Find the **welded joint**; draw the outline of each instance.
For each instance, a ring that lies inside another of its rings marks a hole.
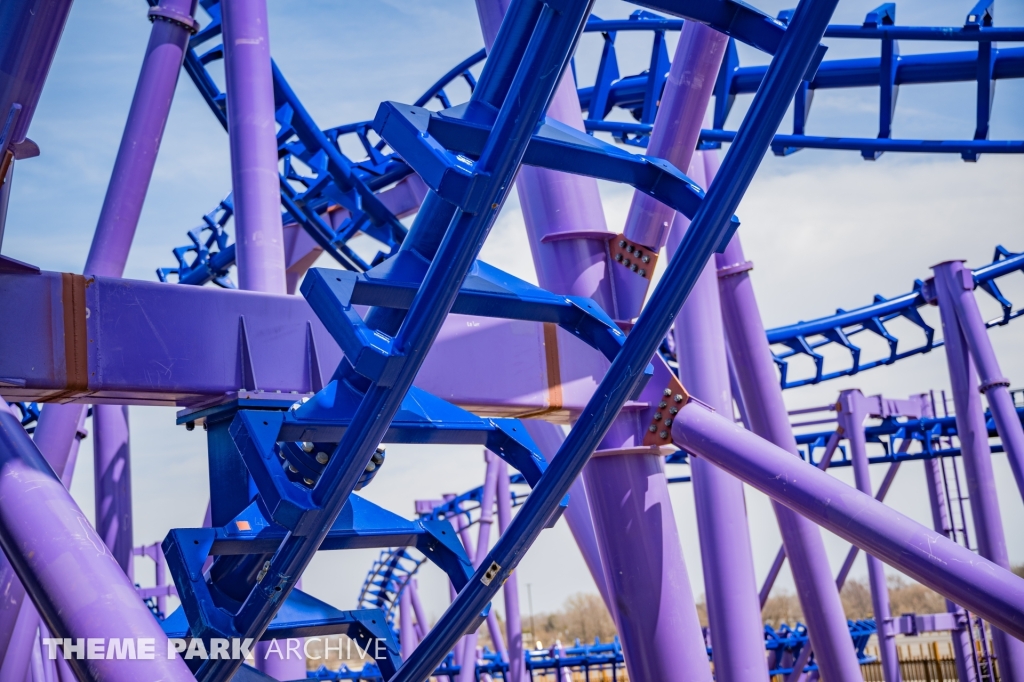
[[[986,394],[988,390],[998,387],[1010,387],[1010,381],[1006,378],[999,378],[982,382],[979,388],[979,392],[982,394]]]

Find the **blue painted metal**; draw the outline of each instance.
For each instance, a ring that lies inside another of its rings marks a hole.
[[[325,404],[312,401],[284,415],[269,411],[241,411],[235,418],[229,431],[258,489],[261,508],[292,531],[254,577],[233,585],[239,609],[217,609],[205,580],[200,577],[189,620],[193,635],[249,635],[263,632],[294,586],[295,580],[327,534],[379,442],[386,436],[393,418],[404,404],[422,433],[430,428],[433,415],[461,419],[473,431],[499,435],[499,440],[487,444],[500,455],[509,457],[531,480],[543,463],[520,439],[513,424],[471,422],[441,400],[431,405],[432,414],[415,414],[426,396],[413,393],[412,403],[405,398],[425,351],[458,296],[460,287],[507,193],[537,121],[541,116],[581,32],[586,6],[569,7],[560,12],[532,3],[521,3],[501,32],[492,52],[505,57],[486,65],[470,104],[483,112],[497,112],[489,142],[477,162],[467,166],[474,177],[470,195],[485,209],[479,213],[453,210],[431,195],[402,247],[423,254],[431,263],[402,323],[401,311],[372,309],[366,318],[366,328],[394,340],[372,370],[381,381],[367,381],[348,363],[338,369],[345,382],[334,382],[324,390]],[[354,407],[354,413],[339,409],[328,415],[346,424],[315,424],[320,430],[334,428],[341,440],[331,453],[318,481],[296,485],[277,461],[277,452],[291,453],[275,443],[297,441],[281,431],[287,421],[293,430],[305,429],[304,416],[323,407],[328,414],[340,397],[339,407]],[[238,662],[205,661],[196,673],[199,680],[225,680],[233,674]],[[548,46],[547,50],[526,49],[530,44]]]
[[[828,0],[806,0],[801,3],[784,35],[760,88],[715,181],[693,219],[677,253],[603,380],[561,447],[560,451],[518,514],[481,565],[468,587],[459,593],[454,602],[398,672],[395,680],[419,680],[427,676],[460,636],[472,626],[474,614],[487,603],[541,531],[545,522],[600,442],[618,411],[641,381],[644,366],[656,350],[710,255],[717,249],[723,248],[732,234],[731,219],[805,73],[815,57],[819,42],[836,3]]]
[[[767,330],[768,342],[786,349],[773,351],[780,372],[782,388],[792,388],[855,374],[864,370],[893,363],[903,358],[926,352],[941,346],[944,342],[935,340],[934,329],[924,321],[919,312],[920,307],[935,302],[928,283],[916,279],[913,291],[888,299],[877,295],[871,305],[848,311],[839,309],[834,315]],[[986,323],[988,327],[1004,325],[1023,314],[1001,292],[995,280],[1007,274],[1024,270],[1024,253],[1012,253],[1000,245],[996,249],[993,263],[973,270],[976,286],[995,298],[1002,308],[1003,315]],[[869,332],[885,340],[890,349],[887,356],[867,361],[861,360],[861,348],[850,339],[861,332]],[[920,345],[901,348],[897,337],[886,327],[886,323],[896,319],[907,320],[922,331],[925,338]],[[818,350],[831,344],[848,349],[851,359],[850,366],[825,372],[824,357]],[[813,376],[792,380],[789,375],[789,361],[795,356],[805,356],[813,361],[815,369]]]
[[[871,159],[886,151],[962,154],[964,160],[976,160],[979,153],[1023,153],[1023,141],[989,141],[987,137],[995,80],[1024,77],[1024,48],[994,48],[995,41],[1016,42],[1024,40],[1024,28],[993,28],[989,4],[972,9],[963,27],[923,27],[895,26],[895,5],[889,2],[870,14],[862,26],[833,25],[825,32],[825,38],[878,40],[881,52],[880,57],[823,61],[813,76],[797,90],[793,135],[777,135],[772,144],[773,153],[784,155],[803,148],[854,150]],[[589,131],[610,132],[620,142],[646,147],[653,117],[649,109],[649,89],[663,74],[650,71],[620,78],[614,47],[615,34],[620,31],[651,31],[656,43],[666,31],[681,30],[682,22],[639,11],[626,20],[590,20],[586,31],[604,33],[605,45],[594,86],[579,88],[581,107],[589,112],[585,124]],[[974,81],[978,83],[977,122],[973,139],[938,141],[889,138],[896,89],[903,84],[955,82]],[[814,89],[880,86],[880,137],[874,138],[824,137],[804,134]],[[735,46],[731,41],[716,86],[713,128],[702,131],[700,139],[704,148],[716,148],[735,137],[724,127],[736,95],[754,93],[764,77],[766,66],[740,67]],[[773,35],[792,13],[783,11],[778,20],[748,16],[727,2],[716,2],[703,9],[707,22],[719,30],[730,12]],[[977,51],[898,55],[896,39],[944,42],[978,42]],[[603,120],[614,107],[630,111],[637,123]],[[666,0],[644,1],[645,6],[659,8]],[[752,39],[737,32],[736,39],[753,44]]]

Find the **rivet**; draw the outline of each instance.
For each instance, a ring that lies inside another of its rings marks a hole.
[[[657,429],[655,425],[651,425],[649,428],[649,431],[652,432],[652,433],[657,431]]]
[[[646,264],[650,262],[650,257],[646,255],[645,254],[642,258],[642,261]]]
[[[626,247],[626,243],[624,240],[620,240],[618,243],[618,245],[621,249],[622,248]]]
[[[292,473],[297,473],[297,469],[293,465],[289,463],[287,469]]]
[[[659,408],[663,408],[667,407],[667,403],[665,401],[661,401],[659,404]]]
[[[634,263],[631,267],[631,268],[633,272],[637,272],[638,270],[638,266],[635,264]]]
[[[646,270],[642,269],[638,271],[641,277],[645,277],[646,275]]]
[[[661,419],[662,418],[662,414],[660,413],[655,413],[654,417],[652,418],[656,421]]]
[[[314,449],[314,446],[312,442],[303,442],[301,447],[304,452],[309,453]]]
[[[634,252],[634,248],[632,245],[628,245],[626,248],[627,252],[631,254],[635,253]]]
[[[680,394],[676,394],[674,397],[674,401],[678,403],[682,402],[684,397]]]
[[[313,480],[308,478],[304,478],[303,481],[307,486],[311,486],[315,485]]]
[[[617,262],[621,262],[623,261],[623,257],[621,253],[620,254],[616,254],[616,260]]]
[[[623,262],[624,265],[628,267],[631,265],[631,261],[628,259],[624,259]]]
[[[678,409],[674,407],[673,407],[669,409],[670,413],[674,415],[678,413]]]
[[[671,389],[667,388],[663,390],[663,395],[667,397],[668,396],[672,395],[672,393]]]
[[[660,437],[664,439],[668,437],[668,433],[665,431],[661,431],[659,434]]]
[[[321,464],[325,464],[329,461],[329,457],[328,453],[322,451],[317,453],[316,457],[316,461]]]
[[[367,466],[365,470],[365,473],[369,473],[373,471],[377,468],[377,465],[373,462],[371,461]]]
[[[664,424],[666,427],[671,426],[673,420],[671,418],[667,418],[664,423]]]

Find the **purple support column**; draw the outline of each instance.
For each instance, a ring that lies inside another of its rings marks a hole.
[[[71,0],[57,0],[42,3],[31,0],[11,0],[0,5],[0,25],[17,28],[6,33],[0,48],[0,63],[5,64],[0,76],[0,177],[5,177],[13,159],[27,158],[38,152],[33,143],[26,143],[26,135],[43,87],[72,4]]]
[[[939,304],[946,355],[953,395],[958,436],[960,443],[979,554],[1005,569],[1010,567],[992,466],[991,453],[981,400],[978,376],[956,313],[955,300],[964,289],[961,269],[957,268],[958,263],[948,262],[934,266],[936,292]],[[1024,682],[1024,642],[993,628],[993,637],[1001,678],[1013,682]]]
[[[109,187],[85,268],[84,273],[120,277],[123,271],[168,114],[193,19],[194,0],[167,0],[160,9],[151,11],[154,25]],[[37,446],[55,471],[62,472],[72,447],[77,450],[75,436],[84,414],[84,406],[51,404],[43,409],[35,435]],[[43,42],[50,46],[50,59],[24,60],[27,68],[36,69],[40,90],[71,2],[46,3],[45,12],[32,12],[30,27],[43,26],[48,37]],[[4,633],[12,628],[25,591],[16,589],[11,599],[0,605],[0,644],[4,643]],[[18,134],[23,137],[39,92],[19,117],[23,127]],[[21,36],[26,40],[40,39],[31,28]],[[10,3],[4,7],[20,5],[28,7],[30,3]],[[0,588],[7,583],[0,576]]]
[[[680,411],[672,427],[674,443],[696,456],[708,459],[775,500],[942,594],[962,604],[1016,637],[1024,637],[1024,581],[1007,570],[961,546],[795,457],[786,451],[722,417],[698,401],[690,400]],[[832,680],[825,671],[823,679]]]
[[[413,610],[411,596],[411,585],[407,585],[400,594],[399,599],[399,618],[401,655],[403,660],[409,657],[418,643],[416,638],[413,617]]]
[[[284,295],[287,291],[283,229],[281,215],[275,115],[266,0],[225,0],[221,3],[228,120],[239,289]],[[278,679],[299,679],[305,676],[305,659],[285,656],[266,656],[270,649],[287,651],[286,645],[263,642],[256,647],[258,669]]]
[[[764,645],[764,633],[756,582],[742,482],[706,461],[696,459],[690,462],[710,627],[714,650],[715,679],[721,682],[742,682],[768,679]],[[730,414],[733,406],[729,377],[715,264],[709,261],[682,308],[673,327],[680,379],[690,393],[724,414]],[[672,257],[690,221],[677,213],[668,244],[668,255]],[[691,165],[691,178],[703,185],[703,160],[698,156]],[[666,413],[666,425],[672,416]]]
[[[1009,390],[1010,381],[1003,376],[973,292],[975,285],[972,273],[961,261],[952,261],[942,266],[944,280],[950,294],[949,303],[954,311],[969,352],[979,375],[981,383],[980,390],[986,397],[1001,440],[1020,493],[1024,498],[1024,430],[1019,419]]]
[[[606,606],[614,619],[613,603],[606,584],[591,513],[591,508],[582,476],[575,481],[570,489],[570,502],[563,515]],[[559,448],[565,437],[564,433],[559,426],[538,420],[524,420],[523,423],[527,431],[537,444],[542,455],[549,461],[556,456]]]
[[[132,553],[133,549],[131,480],[128,417],[128,406],[110,405],[96,405],[93,409],[93,419],[95,435],[94,456],[95,517],[97,531],[119,564],[128,576],[132,577]]]
[[[25,590],[7,558],[0,554],[0,630],[0,651],[4,652],[2,667],[0,667],[0,679],[21,679],[28,669],[31,652],[30,640],[39,620],[38,614],[30,599],[25,601]],[[61,471],[61,481],[69,488],[81,440],[86,434],[84,423],[86,412],[84,408],[75,410],[53,410],[69,406],[49,405],[42,410],[36,432],[36,445],[55,471]],[[69,421],[72,417],[77,418],[75,422]]]
[[[223,41],[225,52],[225,70],[239,289],[286,294],[286,284],[283,231],[281,213],[275,114],[266,0],[224,0],[221,4],[223,19]]]
[[[0,413],[0,497],[5,503],[0,509],[0,544],[22,580],[28,582],[32,598],[54,636],[64,638],[128,638],[153,642],[153,659],[117,660],[71,660],[72,667],[79,679],[100,679],[114,682],[147,679],[187,682],[194,680],[183,660],[177,657],[167,658],[167,639],[159,625],[139,598],[133,586],[17,420],[9,413]]]
[[[697,22],[686,22],[683,26],[664,89],[646,153],[651,156],[664,159],[686,173],[689,168],[728,40],[725,35]],[[674,210],[651,196],[638,191],[634,195],[623,233],[627,239],[645,246],[657,253],[666,243],[675,215]],[[639,313],[650,281],[638,278],[626,268],[613,266],[618,319],[634,319]]]
[[[503,587],[509,667],[509,682],[525,682],[527,678],[524,655],[517,579],[517,575],[514,570],[509,576]],[[503,460],[499,462],[497,481],[497,493],[499,533],[504,533],[511,520],[512,501],[509,486],[508,465]]]
[[[759,593],[759,602],[762,609],[763,609],[778,576],[785,561],[785,547],[781,546],[779,550]],[[822,470],[827,469],[842,437],[843,427],[838,427],[827,442],[824,453],[817,466]]]
[[[86,274],[118,277],[122,274],[152,176],[189,38],[199,25],[192,17],[195,11],[195,0],[163,0],[159,7],[150,11],[152,30],[131,106],[87,261]]]
[[[616,599],[620,640],[623,644],[629,678],[640,681],[679,680],[711,682],[711,674],[669,495],[663,459],[655,455],[634,454],[626,456],[595,456],[588,465],[586,481],[609,589]]]
[[[732,240],[724,254],[717,256],[723,317],[728,341],[744,402],[744,407],[753,432],[796,456],[796,445],[749,276],[750,264],[745,260],[737,235]],[[777,502],[773,504],[814,649],[824,678],[832,682],[860,682],[862,678],[837,590],[832,576],[820,531],[812,523]],[[708,171],[715,171],[713,155],[709,153],[704,158],[712,164]]]
[[[877,637],[880,654],[883,679],[887,682],[898,682],[902,680],[892,623],[887,583],[883,564],[875,556],[866,555],[874,618],[878,632]],[[839,404],[841,408],[840,422],[845,430],[850,447],[856,487],[865,494],[873,494],[863,425],[867,412],[863,404],[865,398],[859,389],[853,389],[840,392]]]
[[[975,653],[967,631],[968,624],[966,612],[948,598],[946,602],[948,612],[956,615],[961,626],[950,632],[959,680],[963,682],[977,682]],[[923,460],[934,529],[944,536],[953,539],[953,527],[948,515],[946,496],[941,473],[942,461],[937,458]]]
[[[468,528],[463,530],[465,547],[474,567],[478,567],[486,556],[489,548],[490,530],[493,520],[498,471],[498,458],[491,453],[485,451],[486,470],[480,506],[480,518],[478,524],[478,533],[475,548],[469,536]],[[458,678],[460,682],[475,682],[476,678],[475,661],[478,637],[476,632],[466,634],[463,647],[464,657],[472,657],[465,661]]]

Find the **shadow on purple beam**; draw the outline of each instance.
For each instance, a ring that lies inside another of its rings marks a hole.
[[[977,614],[1014,637],[1024,638],[1024,580],[853,488],[719,415],[698,401],[691,400],[679,412],[672,428],[674,442],[688,452],[713,463],[765,494]]]

